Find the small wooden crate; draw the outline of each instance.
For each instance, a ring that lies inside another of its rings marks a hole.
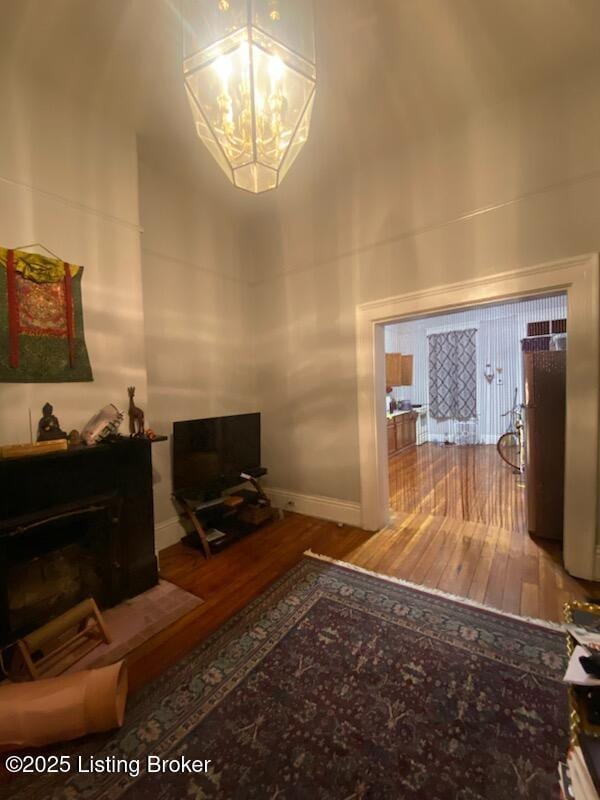
[[[50,622],[16,642],[16,652],[12,660],[9,672],[12,681],[33,680],[59,675],[101,643],[110,643],[111,638],[94,598],[88,598]]]
[[[260,504],[247,504],[239,511],[239,519],[243,521],[254,525],[258,525],[272,518],[275,513],[270,505]]]

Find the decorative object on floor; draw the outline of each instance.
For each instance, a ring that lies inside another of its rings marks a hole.
[[[103,612],[104,621],[111,634],[111,643],[100,645],[67,670],[68,673],[84,669],[100,667],[111,663],[122,658],[156,634],[203,604],[203,599],[184,590],[162,579],[156,586]]]
[[[59,259],[24,250],[0,248],[0,335],[4,344],[0,348],[0,382],[61,382],[93,380],[91,368],[84,338],[81,286],[83,267],[66,263]]]
[[[96,800],[119,797],[212,798],[318,797],[329,800],[348,797],[413,798],[557,798],[556,766],[567,745],[567,702],[561,679],[565,663],[563,634],[553,628],[489,611],[401,583],[309,556],[207,641],[133,698],[124,728],[103,745],[88,745],[96,757],[159,758],[210,758],[213,766],[207,774],[142,774],[49,776],[13,785],[12,800]]]
[[[130,436],[135,436],[140,437],[144,436],[144,412],[134,404],[135,388],[136,387],[132,386],[127,388],[129,399],[129,406],[128,411]]]
[[[111,644],[111,636],[94,599],[90,597],[16,642],[16,652],[11,662],[10,675],[11,680],[35,680],[60,675],[101,643]]]
[[[237,0],[231,3],[212,0],[184,0],[182,11],[184,54],[184,81],[197,133],[228,178],[236,187],[255,193],[277,188],[307,140],[315,92],[316,70],[312,4],[309,0]]]
[[[123,725],[127,693],[127,671],[126,662],[122,661],[100,669],[89,670],[59,677],[49,678],[31,683],[7,683],[0,685],[0,745],[2,749],[43,746],[48,744],[76,739],[87,734],[107,731]]]
[[[43,407],[42,412],[42,417],[39,421],[38,426],[37,442],[41,442],[59,439],[67,439],[67,434],[60,427],[58,419],[53,413],[53,407],[50,403],[46,403]]]
[[[88,445],[92,445],[110,437],[116,435],[124,416],[118,408],[112,404],[108,404],[101,409],[98,413],[91,418],[81,431],[81,440]]]

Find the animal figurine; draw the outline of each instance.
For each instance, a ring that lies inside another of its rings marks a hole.
[[[135,388],[134,386],[128,387],[129,403],[128,413],[129,419],[129,428],[131,437],[144,437],[144,414],[143,410],[136,406],[134,402]]]

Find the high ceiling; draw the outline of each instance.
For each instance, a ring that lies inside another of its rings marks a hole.
[[[424,135],[505,96],[527,91],[599,64],[600,1],[596,0],[315,0],[318,71],[318,90],[310,141],[284,183],[328,176],[359,159],[363,161],[401,147],[408,138]],[[265,206],[265,200],[232,189],[194,133],[181,76],[181,30],[177,0],[0,0],[0,28],[3,38],[2,69],[25,70],[37,81],[45,81],[109,113],[130,118],[139,135],[144,154],[167,163],[209,191],[224,196],[243,212]]]

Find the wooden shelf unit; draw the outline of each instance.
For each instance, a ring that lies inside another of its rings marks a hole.
[[[248,482],[252,484],[253,490],[241,490],[232,495],[224,495],[209,502],[199,502],[179,493],[173,494],[173,498],[179,509],[181,519],[191,523],[193,530],[182,538],[183,542],[198,549],[202,549],[206,559],[210,559],[212,554],[257,530],[260,526],[273,519],[275,512],[258,479],[250,478]],[[209,540],[210,531],[213,527],[226,534],[218,539]]]

